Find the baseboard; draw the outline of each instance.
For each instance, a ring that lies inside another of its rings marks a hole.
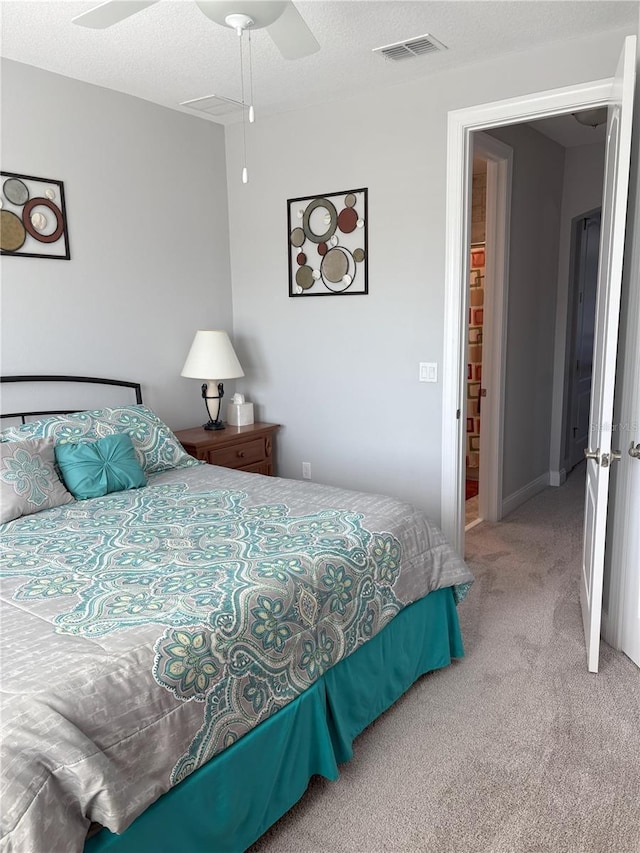
[[[515,492],[502,501],[502,517],[504,517],[529,500],[548,486],[550,481],[550,472],[546,472]]]
[[[483,522],[483,518],[477,518],[465,525],[465,533],[469,531]]]
[[[554,487],[558,487],[562,485],[566,482],[567,474],[566,470],[567,469],[563,468],[558,471],[553,471],[553,470],[549,472],[549,485]]]

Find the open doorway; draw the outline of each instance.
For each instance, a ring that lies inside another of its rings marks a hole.
[[[612,446],[612,424],[629,174],[635,71],[636,37],[627,36],[614,75],[608,80],[590,82],[450,112],[447,151],[447,199],[443,400],[442,495],[441,528],[458,550],[464,551],[464,455],[463,410],[468,301],[467,294],[469,227],[468,188],[471,176],[472,134],[478,130],[493,131],[507,126],[607,106],[607,134],[605,176],[603,188],[601,238],[590,420],[590,448],[586,455],[585,522],[579,587],[589,671],[597,673],[601,619],[610,465],[621,459],[621,453]],[[533,455],[517,433],[524,459]],[[550,225],[545,216],[539,223],[541,228]]]
[[[487,160],[474,154],[471,194],[471,235],[469,267],[469,309],[467,349],[466,420],[465,489],[465,521],[466,529],[480,521],[479,504],[480,443],[481,427],[484,304],[485,300]]]
[[[466,436],[472,477],[477,476],[478,495],[472,498],[466,523],[470,526],[483,520],[497,521],[502,517],[503,474],[504,392],[487,398],[487,385],[503,390],[506,365],[507,303],[510,260],[510,243],[513,155],[513,149],[488,133],[476,132],[473,136],[473,156],[476,163],[482,163],[484,176],[476,182],[477,207],[475,215],[477,222],[471,225],[471,244],[469,248],[468,337],[476,343],[468,343],[466,371],[473,376],[467,386],[467,407],[471,407],[471,417],[479,416],[479,421],[465,421],[465,426],[474,433]]]
[[[588,427],[599,235],[599,214],[592,209],[601,204],[604,171],[605,125],[585,127],[568,114],[539,122],[521,123],[473,135],[473,180],[470,186],[470,208],[467,348],[465,410],[465,529],[481,520],[498,521],[545,487],[563,483],[568,472],[584,457]],[[578,442],[570,439],[579,434],[584,438],[579,459],[573,459]],[[507,174],[501,183],[496,178],[501,170]]]

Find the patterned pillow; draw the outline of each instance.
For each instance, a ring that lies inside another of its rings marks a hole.
[[[200,464],[185,452],[167,425],[162,422],[153,411],[142,405],[130,405],[51,417],[14,427],[10,427],[0,432],[0,441],[17,441],[27,438],[37,438],[52,437],[56,443],[92,440],[119,433],[128,433],[132,441],[138,461],[146,475],[167,470]]]
[[[54,453],[54,438],[42,438],[0,444],[0,522],[4,523],[20,517],[72,502],[74,498],[63,485],[56,471]]]

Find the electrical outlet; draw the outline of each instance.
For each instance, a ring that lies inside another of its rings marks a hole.
[[[302,465],[302,475],[304,479],[311,479],[311,466],[309,462],[303,462]]]

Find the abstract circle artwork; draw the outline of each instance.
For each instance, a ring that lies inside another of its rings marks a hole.
[[[23,212],[23,223],[28,233],[37,240],[44,243],[53,243],[57,241],[62,234],[64,227],[64,223],[61,212],[53,202],[46,198],[37,198],[32,198],[24,205]],[[46,232],[46,225],[48,221],[44,212],[37,209],[43,206],[52,212],[56,227],[49,233]],[[37,228],[34,219],[38,222],[45,220],[44,227],[41,229]]]
[[[10,211],[3,209],[0,212],[0,237],[2,249],[8,252],[14,252],[21,248],[25,241],[26,237],[26,231],[20,218]]]
[[[32,213],[30,219],[34,229],[39,232],[44,233],[47,227],[48,223],[47,217],[42,211],[37,211]]]
[[[332,249],[325,255],[321,264],[321,273],[325,279],[333,283],[341,281],[343,276],[347,274],[348,266],[348,262],[346,254],[342,250],[340,246]]]
[[[301,267],[297,270],[295,279],[298,286],[304,290],[310,289],[314,282],[312,268],[306,265]]]
[[[287,201],[287,213],[289,256],[289,296],[293,297],[368,294],[368,248],[367,244],[368,192],[367,187],[315,196],[294,198]]]
[[[305,233],[303,229],[299,227],[292,229],[290,236],[290,241],[292,246],[297,247],[302,246],[305,240]]]
[[[343,233],[350,233],[355,230],[357,224],[358,216],[355,208],[349,207],[345,207],[340,213],[338,217],[338,226]]]
[[[5,172],[0,172],[0,204],[1,210],[0,235],[0,254],[18,257],[31,257],[70,260],[63,182],[59,181]]]
[[[319,243],[324,242],[332,236],[336,230],[337,220],[337,213],[333,204],[325,198],[316,198],[309,204],[305,210],[303,218],[303,225],[305,236],[314,243]],[[321,217],[316,214],[324,210],[325,214]]]
[[[10,178],[4,181],[3,188],[4,195],[9,202],[16,205],[22,205],[29,199],[29,192],[27,186],[20,180],[16,178]]]

